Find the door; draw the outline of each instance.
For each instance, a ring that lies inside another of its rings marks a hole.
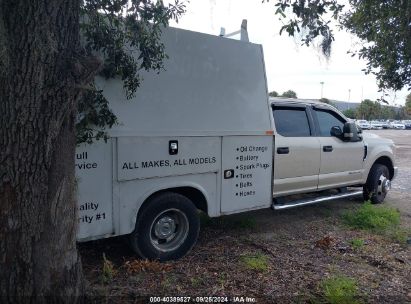
[[[270,207],[272,200],[271,186],[272,174],[272,158],[273,136],[224,136],[222,140],[222,179],[221,202],[221,213],[226,214],[266,207]]]
[[[314,123],[306,106],[293,105],[282,106],[277,105],[273,107],[273,112],[276,131],[274,153],[274,182],[273,191],[274,196],[279,196],[294,193],[308,192],[317,189],[320,163],[320,143],[318,138],[314,136]]]
[[[346,120],[336,112],[329,108],[313,107],[313,116],[317,124],[318,136],[321,146],[321,162],[319,178],[319,189],[331,188],[356,184],[360,184],[362,180],[364,157],[364,144],[362,140],[357,142],[348,142],[332,136],[330,132],[333,126],[338,126],[342,130]]]

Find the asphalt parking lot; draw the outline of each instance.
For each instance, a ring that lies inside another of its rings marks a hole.
[[[392,139],[396,146],[395,164],[399,169],[398,174],[392,184],[392,189],[387,198],[387,203],[396,207],[402,212],[407,222],[411,225],[411,204],[410,200],[411,192],[411,130],[372,130],[363,132],[369,132],[380,136],[386,138]]]

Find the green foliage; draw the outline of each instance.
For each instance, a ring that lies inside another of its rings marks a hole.
[[[386,106],[382,106],[381,108],[381,112],[379,116],[379,118],[384,119],[395,119],[396,113],[396,112],[393,107]]]
[[[372,72],[376,77],[380,88],[385,89],[401,90],[404,86],[410,88],[411,78],[411,27],[409,26],[411,18],[411,1],[393,0],[378,1],[376,0],[350,0],[352,9],[341,17],[341,22],[342,26],[358,37],[364,42],[362,46],[351,54],[367,60],[367,65],[364,71],[367,74]]]
[[[408,115],[411,115],[411,93],[407,95],[405,103],[405,109]]]
[[[411,234],[411,228],[407,228],[395,227],[389,231],[388,234],[390,236],[392,240],[401,244],[406,244],[408,238]]]
[[[297,96],[296,92],[292,90],[287,90],[289,91],[285,91],[281,96],[281,97],[292,98],[297,98]]]
[[[329,57],[331,52],[331,45],[334,38],[333,32],[330,26],[330,22],[326,20],[322,16],[329,16],[332,18],[336,19],[341,12],[344,6],[340,4],[335,0],[304,1],[296,0],[278,0],[275,5],[276,9],[275,13],[285,19],[289,14],[289,18],[280,30],[280,35],[284,31],[288,33],[289,36],[295,36],[298,32],[302,37],[301,39],[303,44],[310,45],[318,36],[322,39],[320,44],[323,54],[327,57]]]
[[[379,114],[381,111],[381,106],[378,102],[372,101],[368,99],[366,99],[361,102],[360,106],[356,109],[357,114],[357,118],[369,120],[375,119],[379,118]]]
[[[378,102],[369,100],[370,99],[366,99],[361,102],[359,107],[355,111],[355,117],[359,119],[373,120],[376,119],[405,119],[407,116],[404,109],[400,108],[396,109],[393,107],[382,105]],[[347,117],[351,117],[346,115]],[[351,114],[353,113],[348,113]]]
[[[108,283],[112,280],[116,273],[116,271],[112,262],[106,258],[105,254],[103,252],[103,262],[102,275],[101,279],[103,283]]]
[[[81,21],[80,28],[84,46],[84,55],[101,57],[103,63],[99,75],[107,79],[117,77],[123,81],[124,93],[128,99],[132,98],[141,83],[142,79],[140,74],[142,70],[153,70],[160,72],[163,68],[163,60],[167,57],[164,51],[164,46],[160,39],[162,29],[167,26],[170,19],[178,19],[185,9],[184,5],[177,0],[166,7],[162,1],[148,0],[144,1],[136,0],[83,0],[81,6]],[[90,142],[94,139],[105,138],[105,127],[111,127],[118,121],[108,106],[108,102],[99,89],[90,82],[89,90],[79,102],[79,117],[77,123],[77,143]],[[131,49],[137,50],[134,54]]]
[[[351,246],[355,249],[359,249],[363,247],[364,245],[364,240],[362,239],[352,239],[350,242]]]
[[[105,131],[108,126],[110,128],[118,122],[116,117],[109,108],[107,99],[103,95],[101,90],[94,89],[96,90],[90,90],[85,93],[81,102],[79,102],[78,109],[78,120],[76,126],[76,135],[77,143],[83,143],[81,142],[91,143],[93,139],[98,140],[102,138],[106,141],[107,137]]]
[[[396,112],[395,110],[395,118],[396,120],[400,120],[409,119],[410,117],[407,113],[406,107],[402,106],[400,106],[397,110]]]
[[[354,119],[356,118],[357,114],[357,113],[356,109],[350,109],[352,108],[348,109],[344,111],[343,112],[344,115],[349,118]]]
[[[277,97],[280,95],[275,91],[271,91],[273,92],[269,92],[269,96],[272,97]]]
[[[325,298],[328,303],[333,304],[348,304],[361,303],[356,299],[359,295],[358,287],[355,280],[351,278],[344,276],[335,276],[330,278],[324,279],[321,285],[323,292]]]
[[[264,272],[268,270],[268,260],[267,256],[259,253],[258,254],[252,255],[243,255],[239,258],[244,266],[249,269],[258,271],[262,271]]]
[[[400,214],[398,210],[390,207],[382,206],[378,206],[374,205],[369,202],[366,202],[360,207],[353,211],[349,211],[343,214],[343,219],[345,223],[350,227],[358,229],[367,230],[379,233],[385,232],[398,226],[400,222]]]
[[[308,45],[313,44],[316,40],[321,39],[320,46],[324,55],[329,58],[334,37],[330,24],[334,23],[341,28],[347,30],[361,39],[362,43],[359,48],[350,52],[352,55],[366,60],[367,64],[364,70],[366,74],[373,73],[376,77],[380,90],[388,89],[399,90],[405,87],[410,88],[411,80],[411,29],[409,25],[411,17],[411,1],[393,0],[380,1],[376,0],[349,0],[350,5],[345,11],[344,6],[346,2],[341,0],[319,0],[315,1],[301,0],[277,0],[275,5],[276,9],[275,14],[279,15],[285,24],[281,27],[280,34],[285,31],[291,36],[301,36],[302,43]]]

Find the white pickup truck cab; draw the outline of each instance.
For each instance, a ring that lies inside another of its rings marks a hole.
[[[102,89],[119,121],[109,132],[109,139],[78,147],[76,154],[76,172],[78,180],[78,241],[85,241],[128,234],[133,250],[143,258],[166,260],[179,258],[187,253],[195,244],[200,229],[199,211],[213,217],[264,208],[283,209],[338,198],[362,194],[375,203],[382,202],[390,188],[390,182],[395,176],[393,141],[370,135],[366,137],[338,111],[332,107],[315,101],[268,98],[263,53],[260,45],[187,31],[169,28],[162,33],[168,59],[165,63],[165,70],[159,74],[147,72],[134,100],[125,100],[121,81],[97,79],[98,85]],[[310,199],[288,200],[293,194],[311,193]]]

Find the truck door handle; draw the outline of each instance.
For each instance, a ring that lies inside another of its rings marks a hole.
[[[323,146],[323,151],[326,152],[332,152],[333,151],[333,147],[331,146]]]
[[[289,152],[289,147],[281,147],[277,148],[277,154],[288,154]]]

